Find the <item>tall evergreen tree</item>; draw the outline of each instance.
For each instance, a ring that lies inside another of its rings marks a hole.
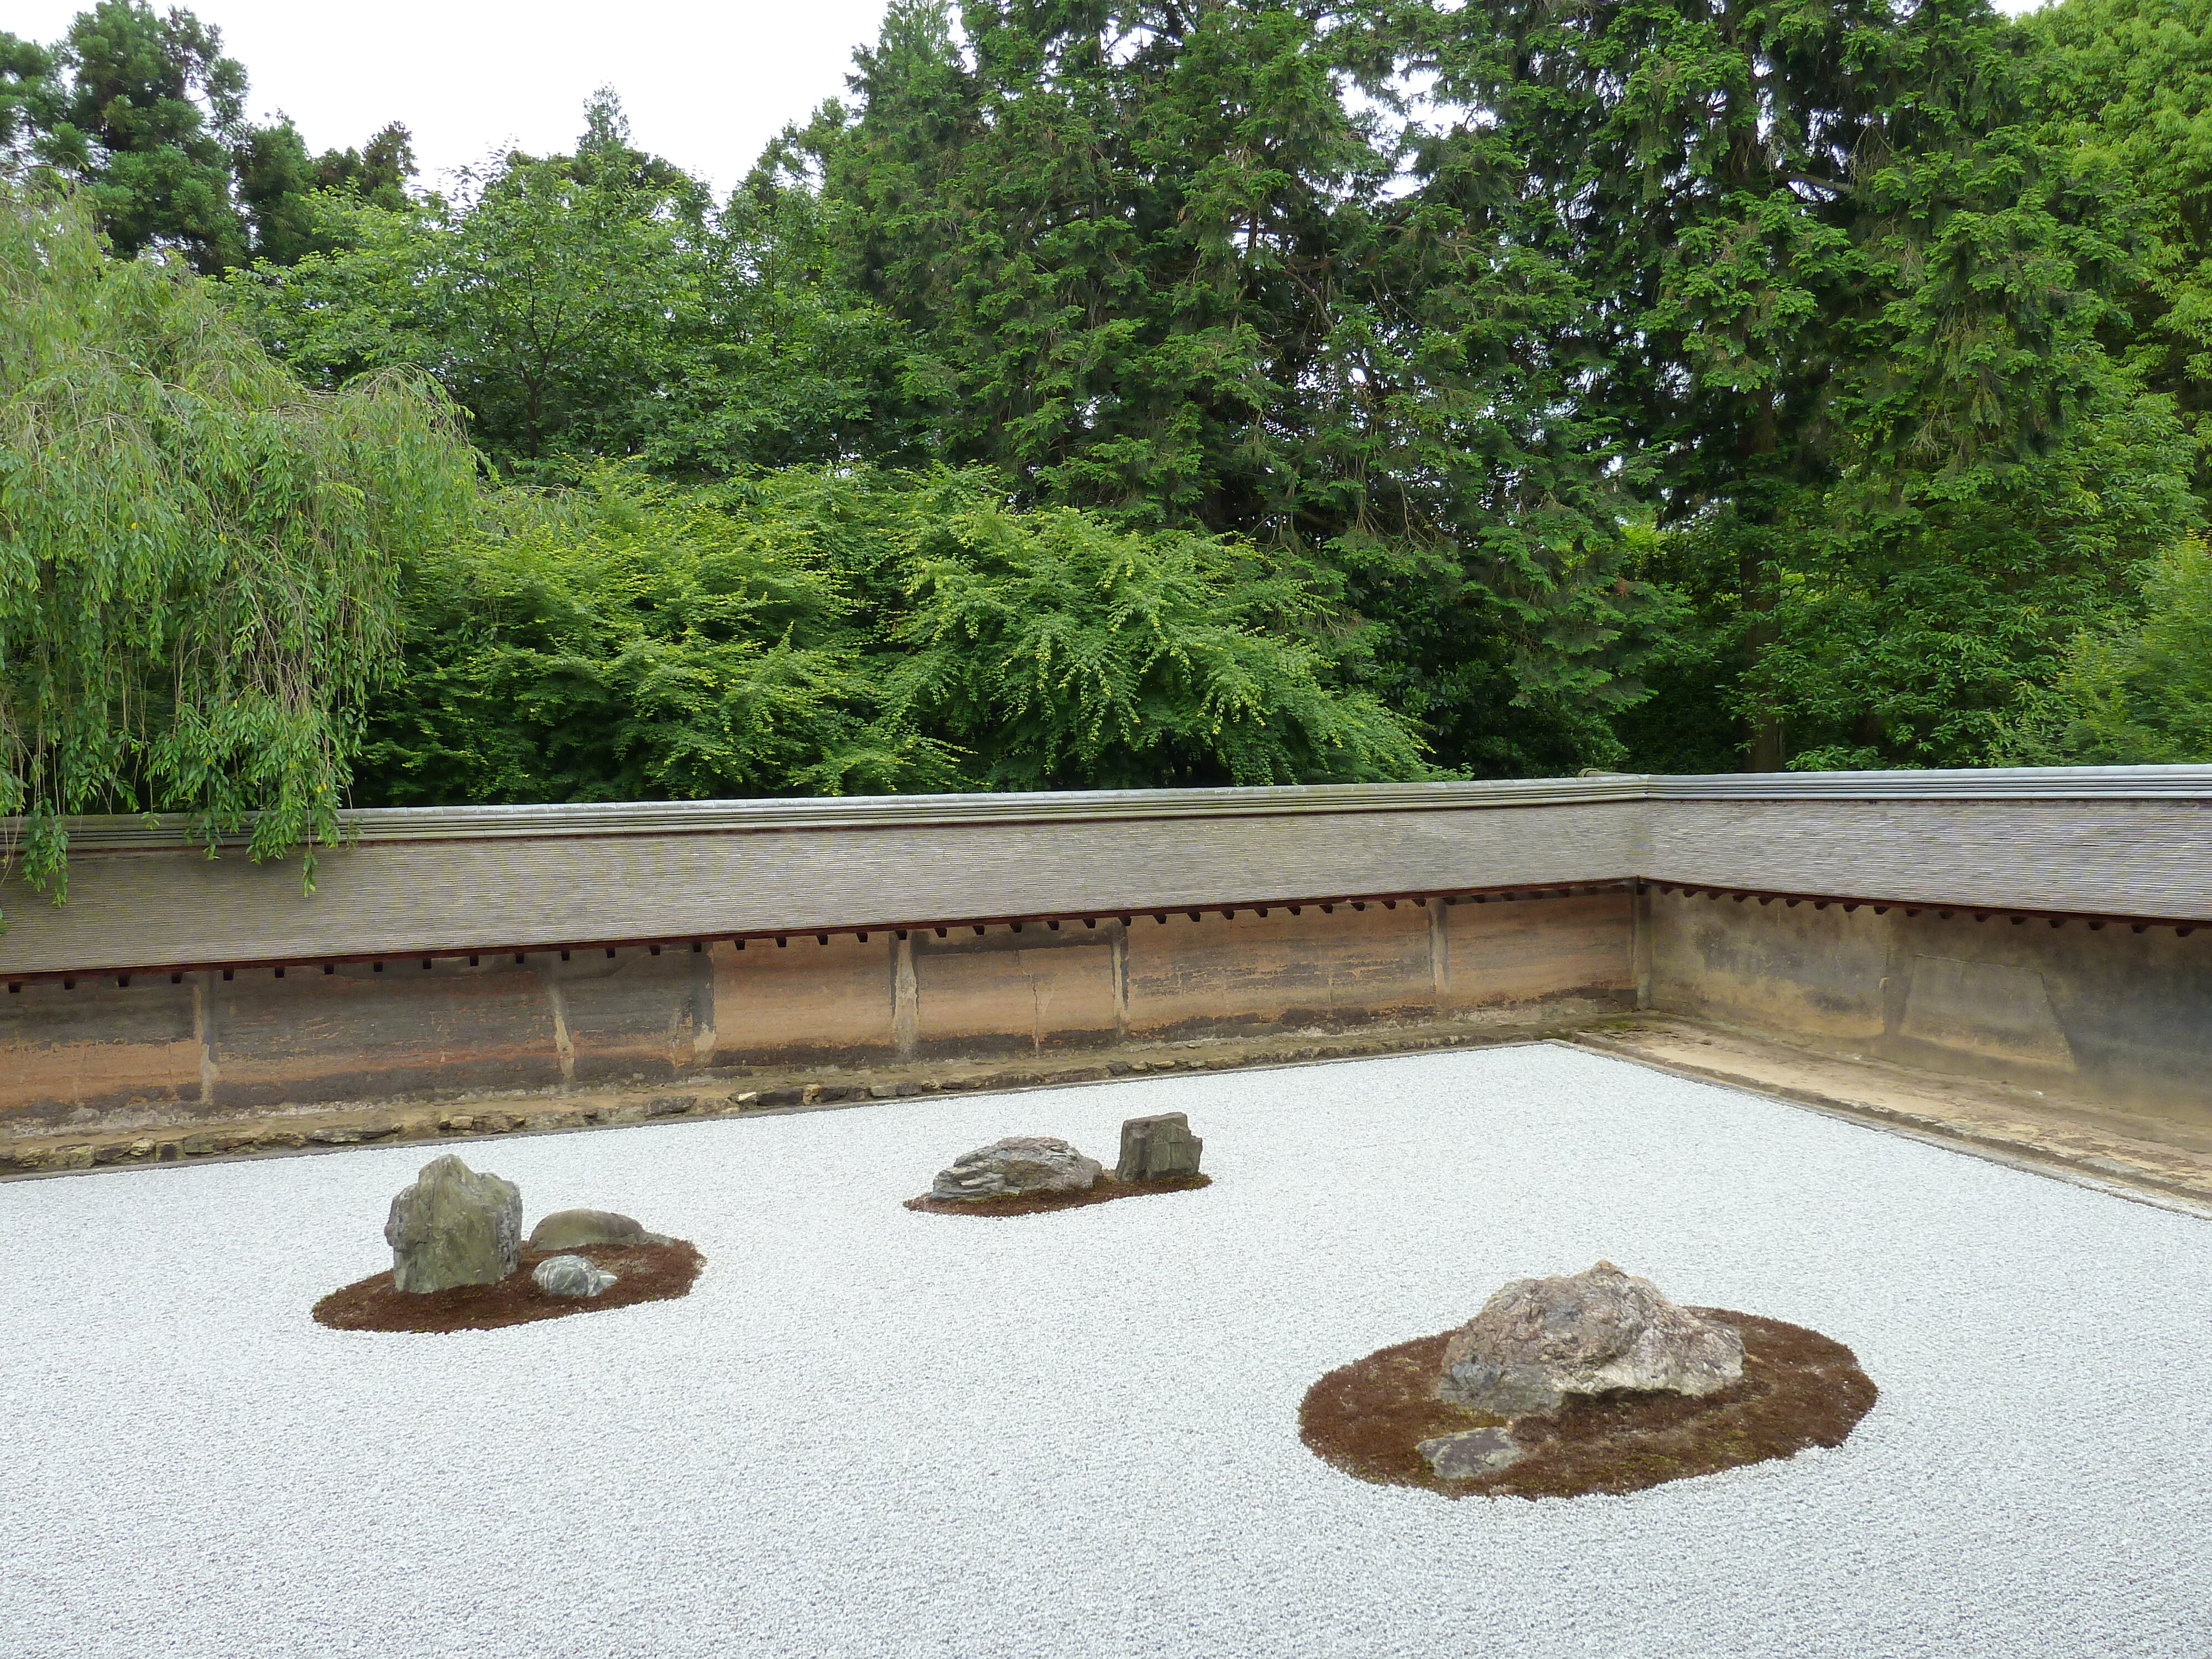
[[[247,78],[242,65],[222,52],[220,32],[179,9],[159,16],[144,0],[99,0],[93,10],[77,15],[62,44],[45,57],[41,73],[21,93],[24,130],[17,141],[40,164],[85,188],[116,251],[127,256],[148,246],[178,247],[202,270],[217,270],[245,257],[246,233],[232,195],[231,149],[247,131],[243,112]]]
[[[363,152],[332,150],[313,159],[289,118],[262,128],[246,120],[246,70],[222,51],[221,32],[180,7],[157,15],[145,0],[99,0],[94,9],[76,15],[64,40],[48,49],[0,32],[0,158],[84,190],[114,251],[128,257],[147,248],[178,250],[203,272],[217,272],[257,258],[287,263],[325,243],[309,199],[313,191],[349,187],[392,209],[414,167],[407,130],[394,124],[378,134]]]
[[[970,0],[957,45],[944,4],[898,0],[854,79],[858,113],[831,110],[787,144],[809,154],[830,200],[850,208],[856,280],[927,338],[945,371],[943,431],[952,457],[995,465],[1031,500],[1096,507],[1131,523],[1235,532],[1311,560],[1339,586],[1343,618],[1379,623],[1385,689],[1425,722],[1445,763],[1508,772],[1572,764],[1610,752],[1604,715],[1634,684],[1616,676],[1622,631],[1640,599],[1618,570],[1620,446],[1573,406],[1581,295],[1573,279],[1526,234],[1516,191],[1469,151],[1426,157],[1391,113],[1411,40],[1380,6]],[[1382,107],[1362,113],[1346,102],[1346,87],[1363,87]]]
[[[1440,98],[1468,111],[1454,139],[1516,157],[1548,249],[1590,288],[1596,327],[1583,407],[1643,436],[1656,471],[1653,504],[1677,571],[1729,618],[1715,653],[1686,665],[1686,681],[1734,678],[1750,765],[1975,763],[1997,752],[2011,703],[2056,670],[2068,634],[2118,599],[2169,534],[2180,455],[2167,413],[2105,354],[2096,333],[2128,255],[2124,225],[2073,155],[2040,144],[2022,121],[2020,36],[1979,1],[1615,0],[1565,10],[1525,0],[1476,0],[1429,14]],[[2107,486],[2118,513],[2087,509],[2085,491]]]

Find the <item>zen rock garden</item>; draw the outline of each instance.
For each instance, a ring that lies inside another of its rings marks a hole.
[[[937,1213],[1027,1214],[1152,1193],[1188,1190],[1211,1183],[1199,1170],[1204,1141],[1190,1131],[1186,1115],[1178,1112],[1131,1118],[1122,1124],[1119,1159],[1113,1175],[1063,1139],[1048,1136],[1011,1136],[960,1155],[934,1177],[929,1194],[908,1200],[908,1207]]]
[[[1464,1325],[1390,1346],[1322,1376],[1300,1407],[1301,1437],[1327,1462],[1364,1480],[1423,1486],[1449,1497],[1620,1492],[1841,1443],[1874,1403],[1877,1392],[1847,1348],[1815,1332],[1759,1316],[1676,1304],[1650,1282],[1603,1260],[1579,1273],[1517,1279],[1496,1290]],[[492,1328],[685,1294],[704,1262],[697,1249],[617,1212],[580,1207],[547,1213],[526,1237],[519,1187],[449,1154],[435,1159],[392,1199],[385,1228],[392,1267],[322,1298],[317,1321],[339,1329],[429,1332]],[[1012,1135],[957,1156],[907,1207],[933,1213],[1015,1216],[1205,1186],[1202,1142],[1179,1111],[1125,1120],[1114,1170],[1058,1136]]]
[[[456,1155],[433,1159],[392,1201],[384,1234],[392,1255],[392,1269],[332,1293],[316,1305],[317,1321],[339,1328],[429,1331],[486,1328],[682,1295],[695,1279],[704,1258],[690,1243],[648,1231],[632,1217],[582,1207],[549,1213],[524,1239],[520,1189],[496,1175],[472,1170]]]
[[[1841,1442],[1874,1402],[1877,1392],[1849,1350],[1815,1332],[1759,1316],[1675,1305],[1650,1282],[1602,1261],[1578,1274],[1515,1279],[1492,1295],[1472,1320],[1450,1332],[1385,1348],[1316,1382],[1301,1409],[1302,1432],[1310,1448],[1346,1472],[1375,1481],[1427,1486],[1450,1495],[1570,1496],[1589,1492],[1623,1492]]]

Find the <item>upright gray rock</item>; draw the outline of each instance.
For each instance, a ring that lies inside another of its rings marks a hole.
[[[624,1244],[647,1242],[653,1238],[635,1219],[618,1213],[587,1208],[576,1208],[553,1212],[542,1218],[530,1233],[526,1247],[533,1250],[568,1251],[594,1244]]]
[[[1010,1194],[1090,1190],[1102,1172],[1102,1164],[1082,1154],[1066,1141],[1055,1137],[1012,1136],[961,1156],[933,1179],[932,1192],[933,1197],[972,1200]]]
[[[416,1182],[394,1197],[384,1234],[394,1252],[393,1282],[400,1291],[425,1293],[453,1286],[498,1282],[518,1270],[520,1243],[521,1200],[518,1187],[494,1175],[473,1173],[458,1156],[447,1154],[424,1166]]]
[[[1176,1112],[1128,1119],[1122,1125],[1116,1179],[1133,1182],[1198,1174],[1203,1140],[1191,1133],[1184,1113]]]
[[[1614,1390],[1660,1390],[1700,1396],[1736,1382],[1742,1372],[1742,1339],[1734,1328],[1697,1318],[1668,1300],[1649,1280],[1630,1276],[1607,1261],[1577,1275],[1514,1280],[1493,1295],[1474,1320],[1454,1334],[1445,1347],[1441,1395],[1471,1408],[1510,1417],[1554,1409],[1568,1395],[1593,1395]]]

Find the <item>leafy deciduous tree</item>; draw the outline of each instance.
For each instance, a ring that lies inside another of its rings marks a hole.
[[[1312,592],[1254,550],[1184,532],[1121,530],[1073,509],[1014,510],[989,472],[908,474],[789,469],[719,486],[678,489],[603,470],[580,491],[511,492],[498,503],[483,535],[411,566],[408,672],[380,699],[362,769],[363,788],[384,802],[599,799],[974,787],[1122,787],[1139,782],[1286,782],[1417,775],[1425,771],[1414,736],[1370,695],[1343,684],[1342,661],[1358,644],[1308,635]]]

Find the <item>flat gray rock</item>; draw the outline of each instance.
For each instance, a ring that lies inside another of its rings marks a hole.
[[[1416,1447],[1438,1477],[1448,1480],[1472,1479],[1507,1468],[1520,1460],[1526,1453],[1505,1429],[1492,1427],[1461,1431],[1423,1440]]]
[[[1102,1164],[1080,1153],[1063,1139],[1037,1136],[1012,1136],[960,1156],[933,1181],[932,1195],[939,1198],[979,1199],[1008,1194],[1090,1190],[1102,1172]]]
[[[1603,1261],[1580,1274],[1516,1280],[1501,1288],[1446,1345],[1440,1393],[1457,1403],[1509,1418],[1553,1410],[1569,1395],[1595,1395],[1616,1390],[1662,1391],[1702,1396],[1741,1378],[1741,1336],[1731,1328],[1698,1318],[1668,1301],[1652,1284]]]
[[[1203,1140],[1191,1133],[1185,1113],[1176,1112],[1128,1119],[1122,1124],[1117,1180],[1133,1182],[1198,1174]]]
[[[550,1213],[540,1220],[529,1235],[528,1248],[533,1250],[570,1250],[594,1244],[620,1244],[652,1242],[657,1236],[648,1235],[636,1219],[615,1212],[586,1208],[575,1208]]]
[[[599,1267],[581,1255],[563,1255],[547,1258],[532,1271],[532,1280],[540,1289],[555,1295],[580,1297],[595,1296],[618,1281],[616,1273]]]
[[[399,1291],[425,1294],[452,1286],[499,1282],[516,1271],[520,1260],[521,1201],[518,1187],[492,1174],[472,1172],[457,1155],[447,1154],[423,1166],[416,1182],[394,1196],[384,1234],[394,1254],[393,1280]]]

